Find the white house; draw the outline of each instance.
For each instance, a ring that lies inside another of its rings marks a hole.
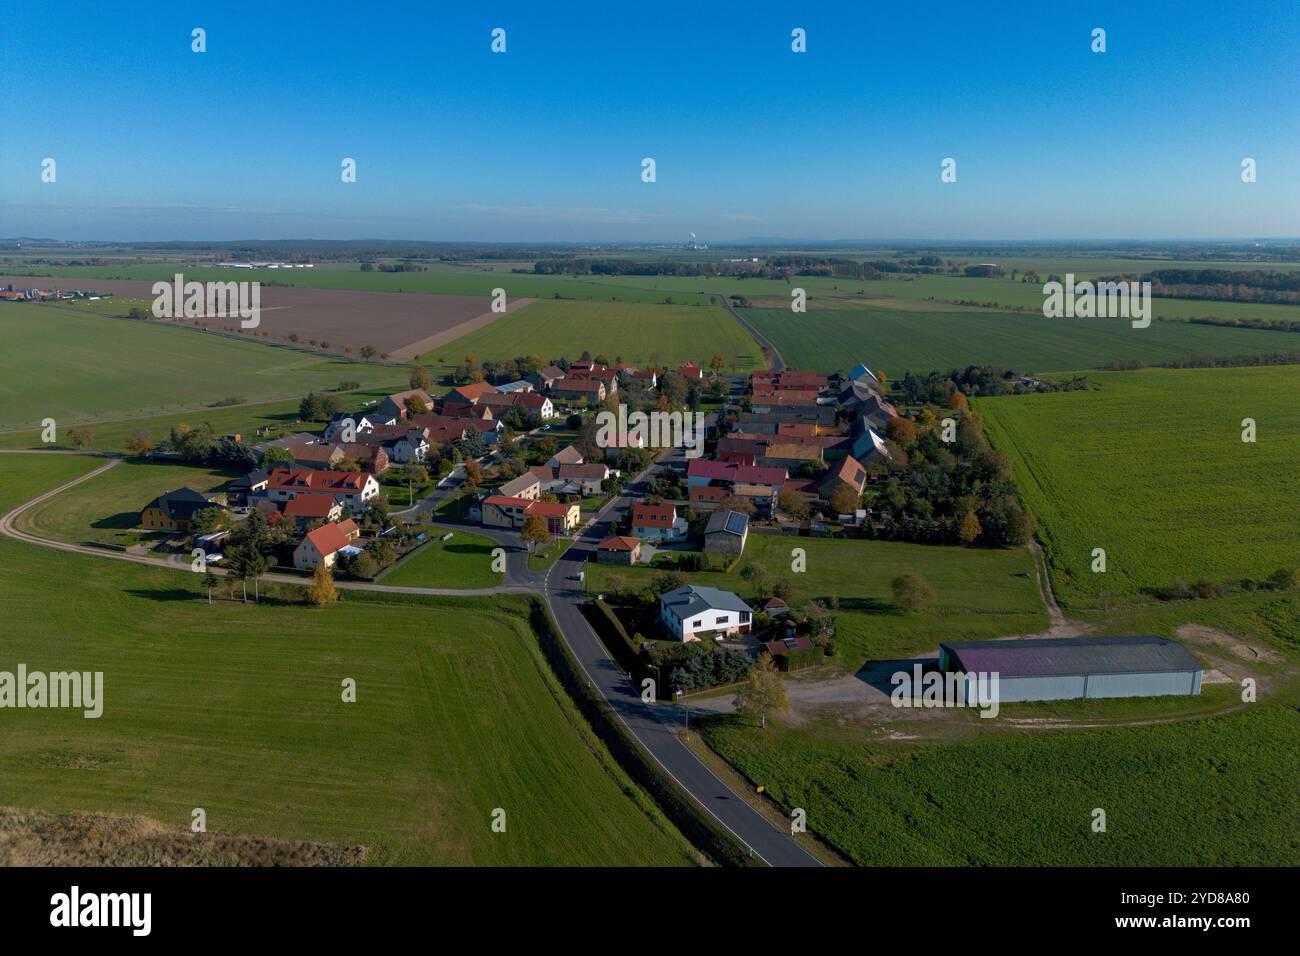
[[[659,599],[661,623],[675,639],[682,641],[699,640],[702,634],[726,635],[750,632],[752,625],[752,609],[734,593],[708,587],[688,585],[665,593]]]
[[[396,463],[422,463],[426,461],[430,445],[423,432],[419,430],[412,429],[393,441],[385,443],[384,447],[391,460]]]

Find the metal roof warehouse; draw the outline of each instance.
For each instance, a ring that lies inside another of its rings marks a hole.
[[[999,699],[1004,702],[1067,699],[1200,694],[1202,667],[1181,644],[1156,636],[1125,636],[1121,637],[1063,638],[945,643],[940,645],[940,669],[946,672],[999,674]]]

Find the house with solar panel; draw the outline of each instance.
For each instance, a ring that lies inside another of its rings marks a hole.
[[[975,674],[998,674],[998,702],[1110,698],[1200,694],[1202,678],[1202,665],[1179,643],[1157,636],[1125,636],[976,641],[940,644],[939,668],[946,674],[965,673],[968,693]]]
[[[729,554],[738,556],[742,554],[747,540],[749,525],[749,517],[742,512],[718,510],[712,513],[709,518],[704,533],[704,551],[709,552]]]

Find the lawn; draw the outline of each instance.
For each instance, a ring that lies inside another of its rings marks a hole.
[[[1096,391],[976,400],[992,442],[1010,457],[1022,495],[1037,519],[1063,602],[1088,605],[1169,587],[1178,579],[1231,585],[1243,578],[1264,579],[1283,564],[1297,564],[1300,535],[1300,475],[1295,468],[1300,447],[1300,366],[1261,368],[1150,370],[1093,375]],[[1242,420],[1254,418],[1259,432],[1255,444],[1242,442]],[[1095,547],[1106,550],[1106,572],[1091,571]]]
[[[754,589],[741,573],[748,564],[766,569],[770,581],[787,580],[793,588],[792,605],[797,608],[813,599],[839,605],[836,621],[839,666],[856,671],[866,660],[899,658],[933,651],[941,640],[975,639],[1036,631],[1046,627],[1047,617],[1036,587],[1032,558],[1027,551],[979,549],[878,541],[845,541],[751,533],[742,562],[732,573],[688,573],[693,582],[736,592],[749,601]],[[647,567],[627,568],[589,562],[588,591],[611,593],[623,588],[638,591],[650,584],[660,572]],[[917,613],[901,613],[892,602],[890,580],[905,572],[919,573],[937,593],[932,607]],[[796,547],[806,552],[806,571],[791,571]]]
[[[760,347],[725,310],[719,307],[545,300],[505,316],[422,357],[425,362],[437,364],[441,358],[451,365],[462,363],[466,355],[474,355],[480,362],[486,359],[501,360],[537,353],[547,360],[563,356],[575,359],[585,350],[633,365],[655,364],[675,367],[689,360],[704,367],[715,353],[742,371],[764,366]]]
[[[1294,794],[1300,791],[1300,712],[1279,703],[1262,703],[1237,714],[1201,720],[1101,730],[995,732],[958,743],[885,743],[868,739],[859,727],[841,733],[822,727],[792,729],[776,723],[764,731],[730,718],[714,719],[702,731],[705,741],[782,806],[806,809],[808,827],[861,866],[1290,866],[1300,839],[1300,820],[1295,813]],[[1105,810],[1106,832],[1092,832],[1094,809]]]
[[[898,380],[908,371],[921,372],[964,367],[971,364],[994,364],[1037,373],[1095,368],[1119,360],[1138,359],[1151,363],[1194,356],[1223,356],[1300,350],[1300,334],[1154,321],[1148,328],[1136,329],[1126,320],[1045,318],[1040,314],[972,310],[932,311],[910,308],[873,307],[867,303],[852,309],[839,302],[834,308],[818,309],[815,302],[806,314],[794,314],[787,308],[741,310],[759,332],[772,341],[789,367],[827,371],[848,369],[860,360]]]
[[[492,550],[498,546],[496,542],[483,536],[455,529],[452,538],[445,542],[440,539],[445,530],[433,528],[428,541],[381,576],[380,583],[391,585],[449,588],[479,588],[492,587],[502,583],[502,573],[492,571]]]
[[[95,541],[112,544],[131,545],[139,541],[139,513],[148,502],[162,493],[188,487],[200,492],[208,492],[220,488],[237,474],[192,466],[124,460],[107,471],[36,506],[22,515],[18,522],[22,529],[46,538],[73,543]],[[5,455],[0,460],[1,467],[10,459],[19,456]]]
[[[343,381],[356,381],[366,388],[401,380],[401,369],[325,358],[314,354],[159,323],[98,317],[39,305],[6,305],[0,312],[0,332],[8,343],[0,355],[0,430],[36,425],[51,417],[60,425],[199,410],[229,396],[248,401],[296,398],[314,389],[336,388]]]
[[[452,865],[669,865],[690,862],[690,848],[616,765],[577,713],[542,659],[521,602],[352,600],[321,610],[269,600],[260,605],[203,601],[193,574],[65,554],[0,539],[7,615],[23,625],[6,631],[5,662],[40,670],[84,669],[104,672],[104,714],[95,721],[69,710],[9,711],[0,740],[0,804],[59,812],[100,811],[148,815],[170,825],[188,826],[194,807],[205,809],[209,832],[317,841],[337,846],[366,846],[370,863]],[[0,507],[10,507],[98,462],[9,454],[0,458]],[[356,680],[356,703],[341,702],[342,679]],[[489,828],[496,808],[506,810],[506,833]]]

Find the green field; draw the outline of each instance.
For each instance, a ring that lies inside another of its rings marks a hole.
[[[1100,390],[978,400],[991,441],[1011,458],[1019,489],[1035,515],[1063,601],[1089,603],[1171,586],[1175,579],[1231,584],[1244,577],[1263,579],[1284,564],[1297,564],[1300,535],[1300,405],[1300,366],[1261,368],[1153,370],[1095,374]],[[1243,443],[1241,422],[1248,417],[1257,421],[1257,442]],[[1091,572],[1093,548],[1106,550],[1106,573]]]
[[[1089,369],[1124,359],[1140,359],[1150,363],[1193,356],[1221,356],[1300,350],[1300,334],[1154,321],[1148,328],[1136,329],[1126,320],[1045,318],[1040,314],[963,310],[940,312],[871,306],[869,301],[854,309],[837,302],[834,308],[819,310],[815,302],[805,314],[794,314],[788,309],[745,309],[741,311],[765,337],[772,341],[789,367],[827,371],[848,369],[860,360],[898,380],[906,373],[961,368],[971,364],[991,364],[1040,373]]]
[[[433,363],[444,357],[452,365],[461,363],[466,355],[473,355],[480,361],[536,354],[548,359],[562,356],[576,358],[585,350],[634,365],[656,364],[675,367],[689,360],[704,367],[715,353],[742,372],[765,365],[760,347],[722,307],[555,301],[541,301],[507,315],[424,356],[423,361]]]
[[[8,343],[0,355],[0,429],[15,429],[53,418],[61,428],[72,424],[196,410],[231,396],[247,401],[296,398],[314,389],[334,388],[344,381],[357,381],[364,387],[401,383],[401,369],[323,358],[319,355],[154,323],[77,315],[67,311],[22,304],[0,308],[0,332]]]
[[[25,512],[18,522],[22,529],[45,538],[72,543],[95,541],[112,544],[132,545],[140,541],[139,513],[148,502],[164,492],[189,487],[200,492],[208,492],[221,487],[237,474],[183,465],[127,460]],[[0,462],[3,467],[13,456],[6,455]]]
[[[729,718],[710,720],[702,733],[707,743],[782,806],[804,808],[809,828],[861,866],[1290,866],[1300,845],[1300,820],[1295,812],[1294,794],[1300,791],[1300,712],[1279,703],[1261,703],[1240,714],[1193,721],[1104,730],[991,732],[977,740],[924,745],[871,742],[858,727],[837,733],[833,728],[796,729],[773,725],[764,731]],[[1095,808],[1106,812],[1106,833],[1091,831]]]
[[[837,665],[855,671],[867,660],[899,658],[933,651],[941,640],[975,639],[1039,631],[1047,626],[1047,616],[1037,589],[1032,558],[1026,550],[975,549],[868,540],[848,541],[751,533],[742,562],[732,573],[691,573],[686,576],[699,584],[730,590],[750,599],[753,589],[741,573],[748,563],[764,568],[772,581],[783,579],[791,583],[795,609],[812,600],[840,603],[836,615]],[[646,567],[628,568],[590,563],[587,587],[592,592],[612,592],[624,588],[638,591],[650,584],[660,572]],[[906,571],[922,575],[936,591],[936,600],[928,610],[908,615],[893,607],[890,581]],[[793,548],[805,549],[806,571],[791,572]]]
[[[286,838],[369,848],[369,863],[457,865],[670,865],[690,862],[692,852],[595,739],[544,663],[521,602],[441,600],[421,604],[352,600],[322,611],[269,599],[258,605],[202,600],[194,575],[60,553],[0,539],[7,616],[4,668],[104,671],[104,715],[95,721],[69,710],[8,711],[0,741],[0,804],[59,812],[94,811],[140,814],[185,828],[195,807],[205,808],[209,832]],[[0,455],[0,509],[6,509],[98,463],[73,457]],[[339,686],[347,676],[356,680],[357,703],[342,704]],[[507,832],[491,832],[494,809],[506,810]]]
[[[380,584],[441,588],[485,588],[502,584],[502,573],[492,571],[492,550],[499,546],[492,539],[457,529],[449,541],[443,542],[440,538],[446,529],[435,528],[430,533],[430,540],[381,576]]]

